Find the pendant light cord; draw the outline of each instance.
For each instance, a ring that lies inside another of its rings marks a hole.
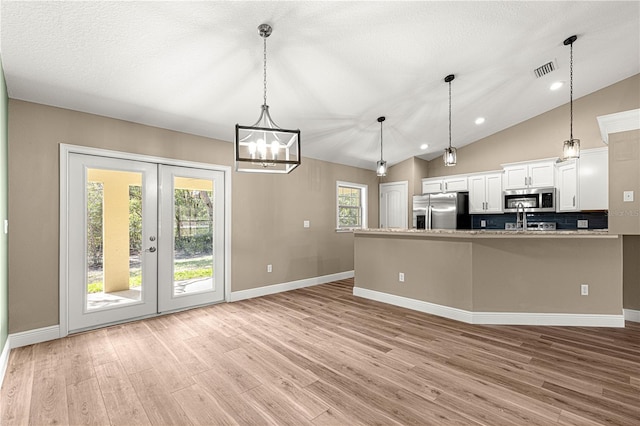
[[[452,118],[451,110],[452,112],[451,105],[451,81],[449,81],[449,126],[449,149],[451,149],[451,128],[452,130],[451,121],[451,116]]]
[[[573,141],[573,41],[570,45],[570,140]]]
[[[382,162],[383,160],[383,124],[382,120],[380,123],[381,129],[381,145],[380,143],[381,149],[381,156],[380,158]]]

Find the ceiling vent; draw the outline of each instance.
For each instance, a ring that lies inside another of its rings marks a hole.
[[[556,66],[555,61],[551,61],[533,70],[536,77],[537,78],[539,78],[552,72],[556,69]]]

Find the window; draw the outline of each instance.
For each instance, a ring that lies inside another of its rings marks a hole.
[[[367,227],[367,185],[337,181],[337,230],[348,230]]]

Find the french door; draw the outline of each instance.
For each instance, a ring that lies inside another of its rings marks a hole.
[[[72,153],[68,163],[68,331],[77,331],[169,311],[222,301],[224,297],[224,172]]]

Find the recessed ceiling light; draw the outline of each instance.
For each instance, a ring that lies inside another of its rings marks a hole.
[[[425,150],[427,149],[429,145],[425,143],[426,144],[422,144],[420,147],[421,150]]]
[[[478,125],[483,124],[485,122],[485,118],[483,117],[479,117],[475,120],[475,124]]]
[[[550,90],[554,91],[559,89],[563,86],[564,82],[560,81],[558,81],[553,83],[552,83],[550,87]]]

